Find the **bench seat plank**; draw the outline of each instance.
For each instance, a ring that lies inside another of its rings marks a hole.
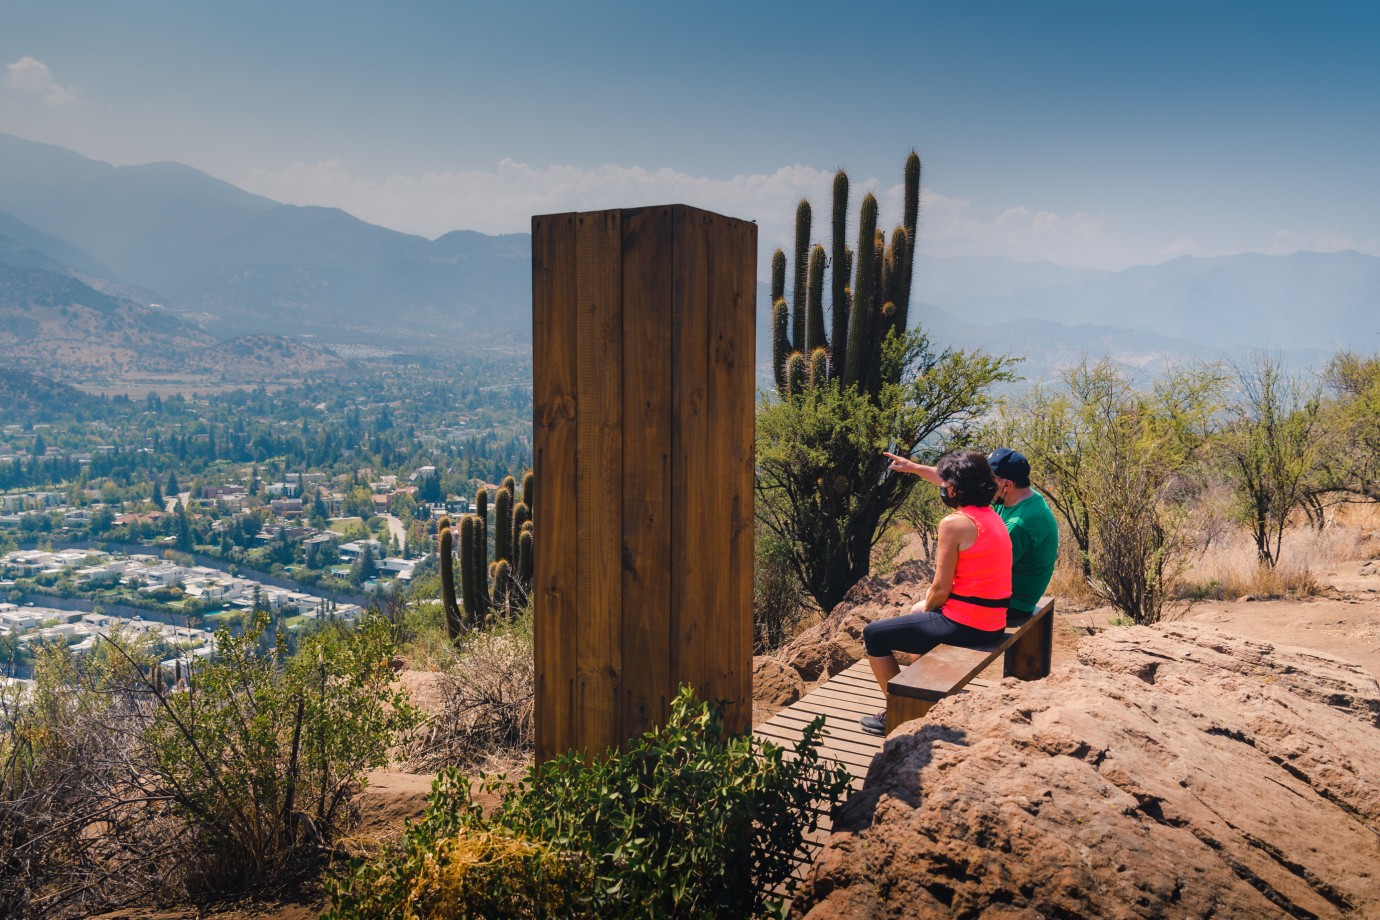
[[[1052,640],[1053,599],[1046,597],[1028,619],[1012,626],[982,645],[970,647],[941,645],[916,659],[887,683],[887,732],[905,721],[923,717],[936,702],[960,690],[1002,655],[1008,653],[1004,674],[1025,679],[1035,679],[1048,675]]]

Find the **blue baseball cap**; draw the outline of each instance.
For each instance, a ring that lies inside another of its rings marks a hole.
[[[1008,447],[1002,447],[993,451],[988,457],[988,461],[994,476],[1002,479],[1015,480],[1028,480],[1030,473],[1030,465],[1027,459],[1020,453]]]

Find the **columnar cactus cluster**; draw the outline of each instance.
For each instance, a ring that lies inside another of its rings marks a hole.
[[[531,590],[533,571],[533,524],[531,510],[534,488],[533,474],[529,471],[523,478],[521,502],[516,500],[517,482],[511,475],[505,479],[494,498],[494,560],[489,562],[489,492],[481,487],[476,495],[475,512],[464,516],[459,523],[459,548],[454,548],[451,522],[446,517],[440,522],[439,545],[443,604],[449,636],[454,640],[465,630],[484,626],[495,609],[508,613],[524,604]],[[454,570],[456,553],[459,557],[460,576],[458,593]]]
[[[819,244],[810,247],[812,212],[809,200],[802,200],[797,207],[792,300],[786,298],[787,257],[781,249],[774,252],[771,279],[773,350],[776,385],[783,398],[832,380],[873,393],[881,388],[881,348],[890,330],[906,331],[919,205],[920,158],[912,151],[904,167],[904,222],[893,230],[889,244],[878,226],[878,204],[871,192],[861,202],[857,249],[847,247],[848,177],[841,169],[834,178],[832,216],[832,255]],[[824,295],[826,272],[831,272],[830,323],[826,334]]]

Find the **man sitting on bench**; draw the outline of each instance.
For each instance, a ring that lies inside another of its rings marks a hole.
[[[974,451],[951,451],[940,457],[935,467],[926,467],[890,453],[892,470],[918,474],[939,486],[944,503],[955,510],[939,523],[934,577],[925,598],[906,615],[875,621],[864,628],[863,637],[871,669],[884,694],[889,681],[901,671],[893,653],[923,654],[941,644],[981,645],[1006,629],[1006,610],[1011,600],[1012,546],[1006,527],[990,505],[999,488],[987,459]],[[859,720],[864,731],[884,736],[887,721],[884,712]]]
[[[1008,613],[1008,625],[1018,625],[1034,613],[1051,579],[1058,554],[1058,525],[1042,494],[1030,487],[1030,464],[1022,454],[1008,447],[1001,447],[990,453],[988,460],[998,485],[993,507],[1005,524],[1012,539],[1012,597]]]

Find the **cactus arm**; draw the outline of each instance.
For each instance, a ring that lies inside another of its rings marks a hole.
[[[807,199],[801,199],[797,206],[795,248],[794,281],[792,292],[792,323],[791,336],[792,348],[796,351],[805,351],[805,317],[807,298],[807,277],[809,242],[812,220],[812,209]]]

